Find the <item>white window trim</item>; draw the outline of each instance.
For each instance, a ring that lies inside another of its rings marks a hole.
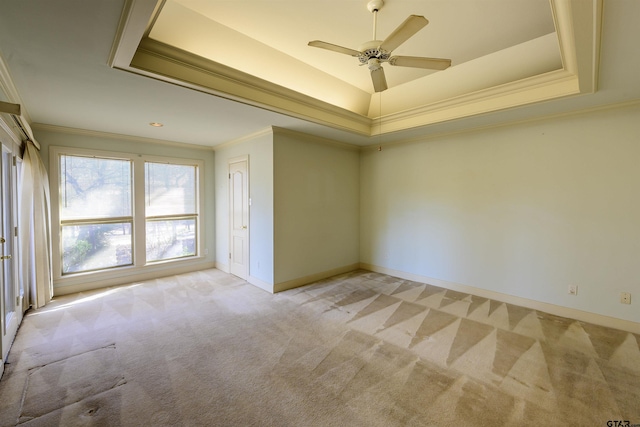
[[[204,161],[200,159],[192,159],[178,158],[71,147],[54,146],[49,147],[51,210],[51,221],[52,227],[51,234],[54,287],[59,287],[77,285],[88,282],[107,281],[127,276],[138,276],[144,273],[151,273],[174,268],[186,267],[201,263],[205,258],[203,252],[205,231],[204,220]],[[134,261],[133,265],[94,271],[62,274],[61,261],[61,247],[59,169],[59,155],[84,156],[128,160],[132,161],[133,186],[133,221]],[[196,247],[197,255],[190,257],[150,262],[146,263],[145,236],[145,162],[151,162],[182,165],[190,165],[197,166],[198,174],[197,226]],[[136,179],[139,175],[143,179]]]

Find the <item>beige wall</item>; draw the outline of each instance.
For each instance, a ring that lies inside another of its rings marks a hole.
[[[620,305],[619,292],[626,291],[640,299],[640,110],[638,105],[430,139],[414,143],[385,147],[383,151],[365,150],[361,157],[361,261],[370,265],[613,317],[640,322],[640,312],[635,301],[632,305]],[[579,285],[577,297],[567,295],[568,284]]]
[[[278,284],[332,270],[356,266],[359,261],[359,153],[355,148],[329,144],[303,135],[286,132],[276,132],[274,138],[275,283]]]
[[[228,252],[228,215],[227,162],[232,157],[249,154],[251,210],[250,277],[277,290],[360,263],[432,281],[459,285],[640,323],[637,301],[640,296],[640,166],[640,105],[628,106],[387,146],[380,152],[374,149],[357,150],[288,131],[271,130],[212,152],[89,135],[37,130],[35,135],[43,147],[42,154],[47,165],[49,144],[158,155],[205,158],[205,245],[210,251],[204,262],[215,262],[224,269]],[[619,301],[620,291],[632,292],[632,305],[622,305]],[[568,284],[579,285],[578,296],[567,295]]]
[[[230,158],[249,155],[250,231],[250,255],[249,282],[271,291],[277,291],[290,286],[296,286],[341,269],[352,269],[359,263],[359,181],[359,154],[356,148],[340,146],[305,135],[275,128],[216,149],[216,242],[217,264],[223,269],[227,268],[228,240],[228,162]]]

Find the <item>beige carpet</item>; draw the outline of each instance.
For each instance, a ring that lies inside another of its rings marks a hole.
[[[108,426],[482,426],[542,425],[605,426],[610,419],[640,424],[640,336],[538,312],[534,310],[365,271],[357,271],[273,296],[219,270],[211,270],[58,298],[49,307],[27,314],[11,351],[0,386],[0,425],[51,426],[101,425]]]

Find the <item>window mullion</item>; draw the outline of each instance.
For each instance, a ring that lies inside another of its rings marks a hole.
[[[146,242],[145,219],[146,214],[145,197],[145,160],[139,157],[133,160],[134,167],[133,176],[133,182],[134,194],[133,198],[134,204],[134,211],[133,215],[134,219],[134,265],[143,267],[146,263]]]

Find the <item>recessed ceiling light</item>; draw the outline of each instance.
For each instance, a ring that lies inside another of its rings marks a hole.
[[[156,127],[162,127],[163,125],[162,123],[156,122],[152,122],[148,124],[151,126]]]

